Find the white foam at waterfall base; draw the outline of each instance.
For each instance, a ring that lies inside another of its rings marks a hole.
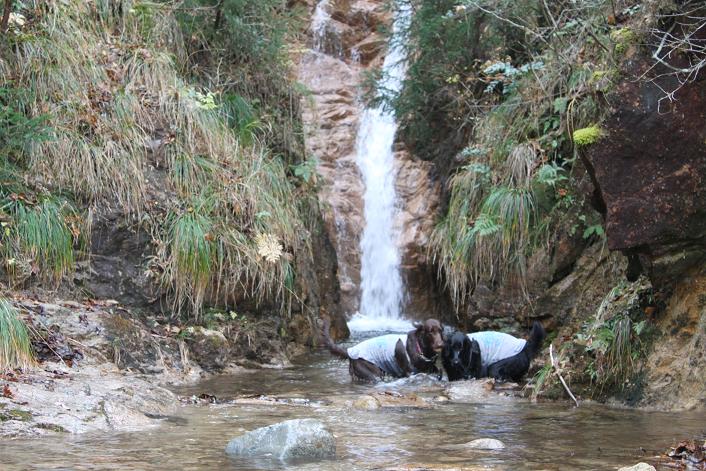
[[[383,333],[404,333],[408,332],[414,328],[410,320],[402,318],[393,318],[377,316],[367,316],[358,312],[351,317],[347,324],[350,331],[353,336],[358,333],[378,332]]]
[[[400,253],[397,245],[399,237],[393,227],[396,211],[397,200],[395,190],[394,141],[398,126],[393,112],[381,106],[365,109],[361,118],[356,144],[357,161],[365,187],[364,198],[365,226],[361,240],[361,291],[360,314],[354,316],[349,323],[351,331],[382,330],[409,329],[409,322],[403,319],[401,309],[405,295],[400,269]],[[394,96],[400,92],[406,69],[404,46],[411,13],[409,6],[399,7],[395,15],[391,45],[383,64],[380,89]]]

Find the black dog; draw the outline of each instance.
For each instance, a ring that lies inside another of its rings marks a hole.
[[[545,330],[539,322],[535,321],[527,341],[499,332],[490,331],[480,332],[465,335],[459,332],[455,333],[447,339],[442,355],[442,362],[450,381],[473,378],[491,377],[500,380],[520,381],[527,372],[531,362],[539,350],[546,335]],[[506,354],[508,351],[517,353]]]
[[[545,329],[537,320],[533,324],[528,338],[523,349],[515,355],[495,362],[487,366],[487,372],[483,375],[489,377],[501,380],[509,379],[515,382],[519,382],[529,369],[530,364],[532,360],[536,355],[541,347],[546,335]]]
[[[385,335],[366,340],[349,349],[345,349],[335,344],[330,337],[329,330],[330,324],[329,320],[324,320],[321,332],[323,343],[328,350],[337,357],[349,360],[349,372],[353,380],[372,382],[382,379],[386,376],[399,377],[404,377],[421,372],[433,374],[438,372],[435,363],[436,357],[443,347],[442,325],[436,320],[429,319],[422,323],[414,323],[415,329],[406,334],[395,334]]]
[[[462,332],[457,331],[447,337],[442,353],[442,365],[447,374],[449,381],[463,380],[481,377],[482,368],[480,348],[478,342],[470,338]]]

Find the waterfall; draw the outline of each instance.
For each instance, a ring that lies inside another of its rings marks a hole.
[[[311,28],[313,39],[313,49],[316,51],[323,51],[326,38],[326,31],[331,17],[328,11],[329,4],[329,0],[320,0],[315,9],[312,17]]]
[[[380,106],[365,109],[360,122],[356,146],[356,160],[365,186],[364,199],[365,226],[361,241],[361,299],[359,313],[355,314],[349,323],[350,331],[389,330],[409,330],[410,322],[403,319],[401,311],[404,300],[404,287],[400,270],[400,254],[398,246],[398,234],[393,227],[396,211],[396,204],[394,154],[394,140],[398,126],[393,111]],[[407,67],[404,46],[412,11],[408,5],[399,5],[394,18],[391,43],[382,68],[382,78],[379,87],[385,93],[394,96],[400,92]]]
[[[312,33],[313,40],[312,49],[318,52],[328,54],[334,57],[343,57],[343,47],[341,41],[336,32],[331,27],[330,0],[320,0],[317,4],[313,14],[310,28]]]

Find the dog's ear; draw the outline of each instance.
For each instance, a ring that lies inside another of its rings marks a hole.
[[[474,340],[471,340],[471,350],[469,366],[470,373],[473,378],[480,378],[484,376],[482,362],[480,347],[478,342]]]
[[[466,369],[470,368],[471,361],[473,357],[473,343],[470,338],[466,335],[463,336],[463,341],[461,353],[461,359],[462,363]]]

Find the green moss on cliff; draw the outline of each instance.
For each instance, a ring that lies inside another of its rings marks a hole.
[[[574,131],[572,137],[575,145],[581,147],[587,146],[596,143],[602,136],[602,131],[599,127],[594,125],[584,128],[578,129]]]

